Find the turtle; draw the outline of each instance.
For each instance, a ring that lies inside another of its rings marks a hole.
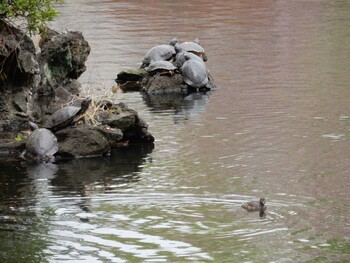
[[[193,53],[185,51],[182,51],[176,55],[174,64],[179,68],[181,68],[184,62],[188,60],[189,59],[194,59],[199,61],[203,63],[205,62],[198,56]]]
[[[166,61],[170,60],[175,56],[176,52],[174,46],[169,44],[161,44],[163,45],[158,45],[151,48],[146,54],[143,59],[142,64],[140,68],[144,68],[148,66],[152,61]]]
[[[36,128],[27,139],[25,147],[25,151],[22,155],[28,158],[40,162],[52,162],[54,159],[54,155],[58,150],[58,145],[56,136],[49,129],[43,128]]]
[[[242,204],[242,208],[249,212],[259,212],[260,214],[260,216],[264,216],[265,212],[267,208],[266,204],[265,206],[266,201],[264,197],[261,197],[259,201],[253,201]]]
[[[158,75],[156,76],[164,75],[168,74],[173,75],[176,69],[177,69],[171,62],[167,61],[152,61],[148,67],[146,68],[147,72],[151,75]]]
[[[206,56],[204,48],[201,46],[200,45],[198,38],[193,41],[187,41],[180,44],[177,43],[176,42],[174,46],[177,53],[184,51],[190,52],[195,54],[203,59],[203,61],[207,61],[207,56]]]
[[[69,106],[59,109],[48,118],[44,126],[45,128],[49,129],[54,132],[67,127],[71,125],[73,125],[79,121],[79,120],[84,119],[83,115],[88,109],[91,103],[91,98],[87,98],[77,102],[73,102],[75,106]]]
[[[198,89],[205,86],[209,82],[208,75],[208,71],[206,65],[202,62],[198,60],[194,59],[189,59],[185,61],[180,69],[181,74],[184,82],[191,87]]]

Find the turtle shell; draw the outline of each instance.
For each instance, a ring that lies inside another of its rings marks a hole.
[[[172,71],[176,69],[177,69],[171,62],[167,61],[152,61],[148,67],[145,69],[149,72],[153,72],[159,70]]]
[[[26,144],[25,149],[26,147],[26,154],[29,155],[35,159],[39,161],[45,161],[54,155],[58,150],[58,145],[56,136],[49,130],[44,128],[40,128],[35,130],[34,130],[28,138]]]
[[[194,53],[199,56],[203,58],[203,61],[206,61],[207,59],[204,48],[197,43],[188,41],[186,42],[184,42],[179,45],[181,51],[185,51]]]
[[[49,117],[46,122],[44,126],[44,127],[49,129],[53,131],[54,132],[69,126],[75,123],[79,120],[79,117],[87,111],[91,103],[91,98],[88,98],[84,99],[80,99],[73,102],[74,106],[68,106],[58,110]]]
[[[197,60],[191,59],[190,59],[185,62],[184,63],[180,70],[183,78],[184,82],[190,86],[195,88],[199,88],[205,86],[208,82],[208,71],[204,63]]]
[[[194,42],[187,41],[180,44],[180,46],[181,50],[184,51],[193,52],[202,53],[204,52],[204,48],[202,47],[198,44]]]
[[[47,120],[44,126],[48,129],[55,131],[62,129],[69,126],[69,125],[73,124],[75,118],[79,113],[81,109],[81,107],[69,106],[58,110],[53,114]]]
[[[201,62],[204,63],[204,62],[201,57],[200,57],[195,54],[190,52],[183,51],[177,54],[175,59],[175,63],[178,68],[181,68],[185,61],[189,60],[190,59],[196,59]]]
[[[175,49],[172,45],[164,44],[162,45],[158,45],[151,48],[146,54],[143,59],[141,68],[143,68],[147,66],[152,62],[150,61],[159,61],[170,60],[176,53]]]

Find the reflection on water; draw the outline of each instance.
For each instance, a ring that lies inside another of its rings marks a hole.
[[[219,89],[209,94],[193,94],[187,97],[155,99],[142,97],[139,93],[117,93],[114,99],[126,102],[144,118],[156,140],[154,149],[131,147],[119,149],[109,158],[73,161],[37,167],[19,163],[0,163],[0,261],[27,262],[242,262],[345,262],[349,260],[350,212],[349,178],[350,120],[349,88],[350,48],[349,44],[350,10],[349,1],[278,1],[155,1],[127,1],[67,0],[61,10],[63,14],[55,24],[56,28],[82,30],[92,47],[87,70],[81,79],[90,92],[104,94],[109,91],[118,72],[125,69],[138,67],[145,52],[155,44],[167,42],[175,36],[182,40],[200,39],[208,56],[208,67]],[[261,195],[266,197],[268,207],[266,217],[260,218],[258,213],[248,213],[239,206],[245,201],[258,200]]]
[[[211,92],[204,93],[192,93],[188,95],[180,94],[166,94],[161,96],[157,95],[148,94],[144,93],[143,98],[149,108],[152,112],[160,114],[165,113],[172,115],[174,115],[174,122],[177,123],[182,121],[191,119],[191,118],[204,112],[207,103]]]

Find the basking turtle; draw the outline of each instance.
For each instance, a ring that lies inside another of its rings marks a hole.
[[[185,51],[182,51],[176,55],[174,64],[179,68],[181,68],[185,61],[189,60],[190,59],[194,59],[199,61],[203,63],[205,62],[198,56],[193,53]]]
[[[58,150],[58,145],[56,136],[49,130],[45,128],[39,128],[34,130],[28,138],[25,147],[25,152],[22,154],[26,157],[40,162],[50,162],[54,160],[53,156]]]
[[[190,52],[195,54],[203,59],[203,61],[207,61],[207,56],[206,56],[204,48],[202,46],[201,47],[198,39],[197,39],[193,41],[194,42],[188,41],[184,42],[180,44],[175,43],[175,48],[177,52],[178,53],[184,51]]]
[[[152,61],[164,61],[171,60],[174,56],[176,53],[174,46],[169,44],[165,44],[161,45],[158,45],[151,48],[146,54],[143,59],[142,64],[140,68],[144,68],[148,66]]]
[[[54,132],[67,127],[76,123],[80,120],[84,118],[83,114],[87,111],[91,103],[91,98],[87,98],[85,99],[80,101],[79,103],[77,102],[75,106],[68,106],[58,110],[49,117],[46,122],[44,126],[45,128],[49,129]]]
[[[171,62],[167,61],[152,61],[146,69],[149,74],[152,75],[158,75],[156,76],[164,75],[168,74],[173,75],[176,69],[177,69]]]
[[[190,86],[194,88],[198,89],[205,86],[209,81],[208,76],[208,71],[206,65],[202,62],[196,59],[189,59],[185,61],[180,69],[181,74],[185,83]]]

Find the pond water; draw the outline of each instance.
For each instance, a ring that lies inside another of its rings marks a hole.
[[[59,9],[62,13],[53,24],[55,29],[81,30],[92,47],[86,71],[80,79],[86,93],[97,96],[109,94],[117,74],[121,70],[139,67],[143,56],[151,46],[168,42],[175,36],[181,41],[199,38],[208,56],[207,65],[218,87],[214,92],[158,102],[145,100],[139,92],[113,94],[115,100],[125,102],[145,119],[156,139],[154,147],[147,145],[116,149],[110,157],[34,166],[13,162],[0,163],[0,262],[350,262],[350,256],[350,63],[350,2],[346,0],[285,0],[186,1],[159,1],[68,0]],[[263,219],[256,213],[248,213],[240,207],[243,202],[257,200],[264,195],[269,209]]]

